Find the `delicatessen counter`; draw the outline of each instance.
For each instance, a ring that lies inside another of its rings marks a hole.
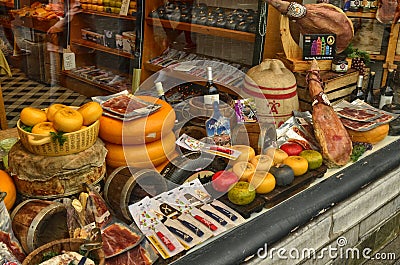
[[[321,96],[311,112],[289,111],[290,117],[279,125],[272,123],[265,127],[263,112],[257,100],[240,98],[236,92],[231,94],[220,91],[220,103],[205,107],[196,91],[168,90],[161,100],[147,91],[133,95],[126,91],[111,95],[95,97],[88,104],[73,107],[54,104],[46,110],[23,109],[17,128],[0,131],[0,144],[4,153],[5,171],[1,172],[1,190],[8,192],[2,196],[1,249],[3,259],[18,264],[51,264],[62,258],[79,264],[201,264],[238,264],[253,256],[252,262],[257,263],[257,254],[260,248],[288,238],[314,219],[322,218],[326,211],[338,209],[337,205],[388,177],[388,184],[400,177],[391,173],[399,170],[399,136],[389,135],[389,123],[398,117],[358,101],[350,103],[345,100],[331,105]],[[339,128],[350,141],[338,139],[320,138],[328,131],[314,115],[317,111],[328,113],[335,122],[346,125]],[[226,133],[226,121],[230,119],[231,145],[226,144],[227,137],[221,133],[208,134],[209,129],[223,125]],[[321,94],[318,69],[312,70],[310,93]],[[375,126],[363,132],[350,132],[366,120]],[[332,151],[329,146],[341,141],[348,147]],[[398,184],[391,188],[392,200],[399,196]],[[257,119],[244,111],[248,106],[257,111]],[[203,114],[182,121],[182,116],[192,112]],[[315,131],[315,126],[322,126],[320,131]],[[257,148],[261,142],[264,149]]]

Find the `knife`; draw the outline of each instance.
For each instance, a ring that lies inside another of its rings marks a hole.
[[[221,207],[217,205],[215,205],[211,203],[210,205],[215,209],[220,212],[226,216],[231,220],[233,221],[237,220],[238,217],[234,214],[232,213],[228,210]]]
[[[156,211],[154,211],[157,216],[164,225],[168,230],[182,239],[186,242],[190,243],[193,239],[191,236],[184,232],[179,229],[176,228],[165,224],[165,221],[169,218]]]
[[[165,216],[172,219],[176,219],[181,222],[180,223],[186,227],[198,236],[201,237],[204,235],[204,232],[199,228],[189,222],[185,220],[182,220],[178,218],[181,214],[181,212],[180,212],[171,206],[165,203],[161,203],[159,208],[160,208],[161,213]]]
[[[209,216],[223,226],[227,225],[227,222],[222,218],[216,214],[208,210],[202,209],[200,208],[205,214]],[[205,203],[202,202],[192,195],[188,193],[187,192],[184,196],[192,206],[198,206]]]

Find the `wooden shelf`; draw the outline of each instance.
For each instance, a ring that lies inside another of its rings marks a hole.
[[[166,28],[170,28],[179,30],[188,31],[209,35],[239,40],[249,42],[255,42],[255,34],[252,33],[233,30],[201,25],[181,22],[167,20],[161,19],[155,19],[147,17],[145,22],[149,25],[157,26]]]
[[[18,17],[18,16],[10,23],[14,26],[20,26],[29,28],[45,32],[47,32],[49,28],[59,21],[58,19],[44,20],[39,20],[35,18],[31,17]]]
[[[381,61],[385,60],[385,55],[380,55],[380,54],[378,55],[374,54],[370,54],[370,58],[373,60]]]
[[[12,2],[6,1],[8,2],[0,1],[0,5],[3,6],[10,8],[14,8],[14,3]]]
[[[376,17],[376,13],[372,12],[354,12],[346,11],[345,13],[348,17],[353,18],[367,18],[374,19]]]
[[[114,18],[119,19],[130,20],[134,21],[136,20],[136,16],[125,16],[114,13],[104,12],[95,11],[91,10],[84,10],[80,13],[85,14],[87,14],[99,16]]]
[[[145,70],[156,72],[164,69],[163,73],[170,76],[171,77],[177,78],[183,80],[194,80],[193,75],[188,74],[184,72],[173,70],[175,69],[160,67],[162,66],[155,65],[148,62],[143,63]],[[216,81],[215,82],[215,83],[218,87],[220,91],[224,92],[238,96],[240,92],[240,88],[225,84],[222,84]],[[198,84],[205,85],[205,84],[207,80],[198,76],[195,76],[197,81],[190,81],[190,82]]]
[[[75,79],[82,82],[101,89],[110,92],[114,93],[121,92],[116,89],[112,87],[106,86],[92,81],[81,77],[72,73],[68,71],[63,71],[62,74],[67,77]]]
[[[120,56],[131,59],[134,59],[134,56],[132,54],[124,52],[114,48],[110,48],[90,41],[82,40],[84,39],[80,39],[78,40],[71,40],[71,44],[76,45],[82,46],[88,48],[104,52],[115,55]]]

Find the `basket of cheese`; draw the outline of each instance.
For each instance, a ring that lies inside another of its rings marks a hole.
[[[91,101],[79,107],[71,107],[60,104],[53,104],[44,110],[32,107],[26,107],[21,111],[20,118],[17,123],[17,128],[20,139],[24,147],[29,151],[35,154],[47,156],[59,156],[77,153],[85,150],[93,145],[97,141],[100,124],[99,119],[102,114],[102,107],[97,103]]]

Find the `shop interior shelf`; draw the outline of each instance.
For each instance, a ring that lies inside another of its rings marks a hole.
[[[11,22],[13,26],[20,26],[29,28],[34,29],[40,31],[47,32],[49,28],[55,24],[58,20],[59,19],[43,20],[39,20],[33,17],[20,17],[16,16],[14,20]]]
[[[352,12],[348,11],[344,13],[349,17],[358,18],[369,18],[374,19],[376,17],[376,13],[372,12]]]
[[[176,78],[183,80],[193,80],[193,76],[184,72],[174,70],[170,68],[164,68],[160,66],[152,64],[148,62],[144,62],[144,68],[149,71],[158,72],[156,71],[165,70],[162,72],[170,76]],[[216,81],[215,83],[218,87],[220,91],[228,93],[236,96],[240,95],[238,93],[240,89],[236,87],[229,85],[220,83]],[[196,76],[196,80],[201,80],[199,81],[193,81],[193,83],[204,85],[207,80],[203,78]]]
[[[209,35],[239,40],[249,42],[255,42],[255,34],[253,33],[239,31],[214,27],[200,25],[188,23],[173,21],[161,19],[154,19],[149,17],[145,19],[148,25],[158,26],[166,28],[171,28],[179,30],[188,31]]]
[[[71,42],[72,44],[81,46],[92,49],[97,50],[111,54],[124,57],[131,59],[134,59],[134,56],[132,54],[121,51],[117,49],[107,47],[93,42],[80,39],[78,40],[72,40]]]
[[[90,85],[93,86],[100,88],[100,89],[114,93],[118,93],[119,91],[116,89],[112,87],[103,85],[98,83],[93,82],[90,80],[84,78],[80,76],[74,74],[69,71],[63,71],[63,75],[80,81]]]
[[[122,19],[135,21],[136,20],[136,16],[130,16],[126,15],[128,16],[121,15],[114,13],[104,12],[89,10],[83,10],[82,13],[85,14],[95,15],[100,16],[114,18],[118,18],[116,19],[122,18]]]
[[[3,6],[11,8],[14,8],[14,2],[6,1],[8,2],[2,1],[0,1],[0,5]]]

